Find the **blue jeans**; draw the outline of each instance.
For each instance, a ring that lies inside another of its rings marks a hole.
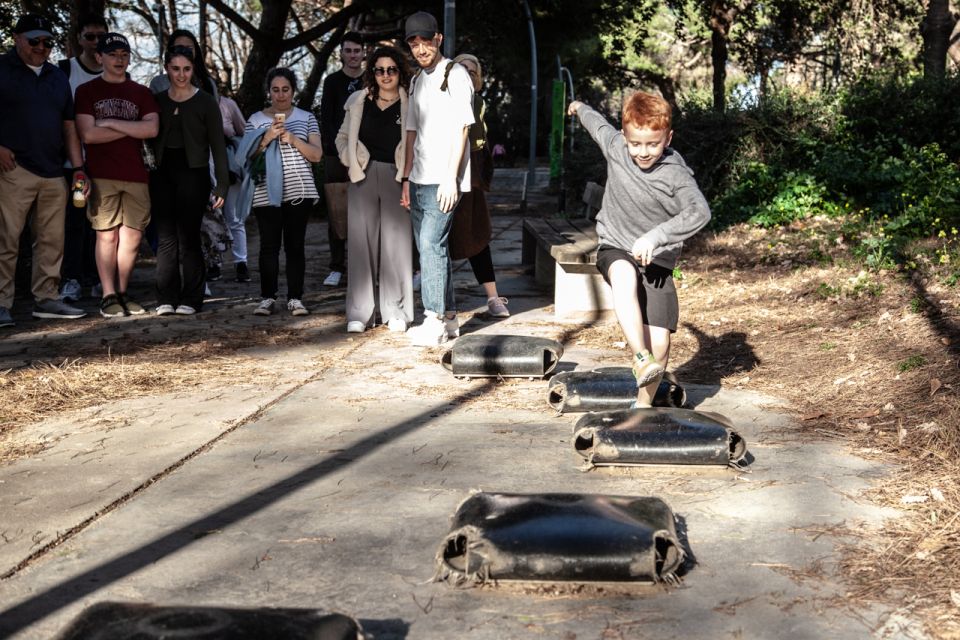
[[[409,186],[410,200],[410,212],[413,224],[414,237],[420,256],[421,282],[421,296],[424,309],[436,313],[438,317],[443,318],[446,312],[455,312],[454,292],[452,278],[452,266],[449,254],[448,241],[453,218],[453,212],[445,213],[440,210],[437,198],[438,185],[421,185],[410,182]]]

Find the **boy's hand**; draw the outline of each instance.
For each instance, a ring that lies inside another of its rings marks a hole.
[[[653,252],[655,248],[653,244],[647,239],[642,237],[637,239],[633,245],[631,252],[635,259],[643,266],[647,266],[652,262]]]
[[[572,116],[576,116],[579,108],[584,104],[580,101],[574,100],[569,105],[567,111],[567,115]]]

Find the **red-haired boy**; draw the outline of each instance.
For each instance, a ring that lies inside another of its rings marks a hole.
[[[597,217],[598,248],[597,268],[612,288],[615,314],[633,354],[633,370],[638,382],[637,407],[649,407],[669,359],[671,336],[677,329],[679,309],[672,273],[680,254],[683,242],[705,226],[710,218],[710,210],[693,177],[693,173],[678,153],[669,147],[672,137],[670,105],[660,97],[638,91],[625,102],[622,117],[622,130],[618,131],[599,113],[579,101],[570,102],[568,114],[577,116],[600,148],[607,162],[607,179],[602,205]]]

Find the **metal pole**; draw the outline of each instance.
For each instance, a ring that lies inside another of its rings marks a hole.
[[[572,74],[568,68],[561,66],[561,73],[565,74],[569,90],[569,102],[575,101],[575,95],[574,91]],[[576,128],[577,121],[577,117],[571,117],[570,124],[570,151],[574,152],[574,132]]]
[[[456,4],[456,0],[445,0],[444,5],[444,10],[443,53],[445,57],[453,59],[456,53],[456,31],[455,26]]]
[[[538,73],[536,39],[531,11],[527,0],[522,0],[524,10],[528,25],[531,53],[531,95],[530,136],[528,170],[526,184],[531,188],[536,178],[536,145],[537,123],[537,95]],[[523,200],[522,207],[527,203]]]

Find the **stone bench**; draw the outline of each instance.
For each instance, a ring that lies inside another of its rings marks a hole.
[[[612,298],[610,289],[596,268],[596,252],[598,241],[593,219],[602,199],[603,187],[589,182],[584,197],[587,218],[528,218],[523,221],[522,263],[534,266],[535,280],[543,286],[554,290],[555,315],[561,317],[577,313],[612,309]]]

